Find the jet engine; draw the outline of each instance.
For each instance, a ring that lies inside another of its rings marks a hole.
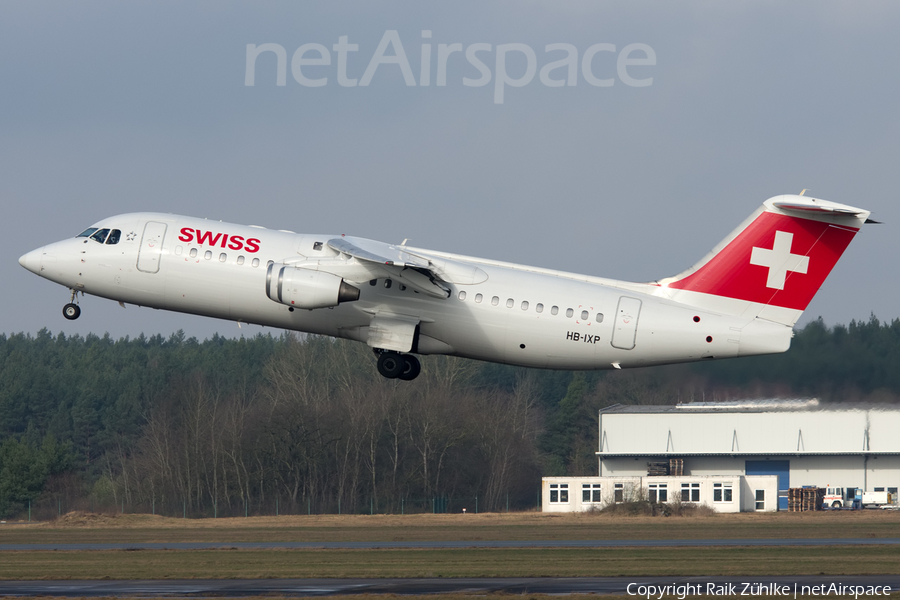
[[[266,282],[266,293],[271,300],[293,307],[307,309],[334,307],[343,302],[351,302],[359,299],[360,289],[348,284],[340,277],[331,273],[304,268],[273,264],[268,267]]]

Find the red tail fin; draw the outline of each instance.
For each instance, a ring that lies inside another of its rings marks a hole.
[[[695,266],[678,276],[660,283],[669,288],[696,292],[801,311],[805,309],[861,226],[869,215],[868,211],[812,198],[796,196],[780,196],[768,200],[763,207]]]

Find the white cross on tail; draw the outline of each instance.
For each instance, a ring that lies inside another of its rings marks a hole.
[[[793,234],[788,232],[776,231],[774,242],[772,250],[753,246],[751,255],[750,264],[769,268],[766,287],[783,291],[788,271],[806,274],[808,270],[809,257],[791,253]]]

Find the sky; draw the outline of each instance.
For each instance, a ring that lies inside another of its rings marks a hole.
[[[830,325],[876,316],[887,321],[897,317],[900,206],[893,195],[900,147],[900,44],[900,3],[659,1],[309,2],[4,0],[0,5],[0,200],[5,228],[0,240],[1,332],[128,335],[185,333],[195,337],[253,335],[271,329],[117,304],[87,296],[80,319],[69,323],[60,313],[69,291],[21,268],[17,257],[32,249],[74,235],[107,216],[134,211],[162,211],[294,231],[352,235],[440,250],[631,281],[650,281],[678,273],[696,262],[769,197],[809,189],[808,195],[865,208],[884,225],[868,225],[857,236],[800,321],[821,317]],[[283,86],[279,84],[278,48],[284,48]],[[440,45],[447,68],[439,83]],[[248,53],[256,58],[248,86]]]

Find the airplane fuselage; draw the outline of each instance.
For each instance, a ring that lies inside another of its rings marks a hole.
[[[722,314],[658,297],[659,285],[628,283],[425,250],[426,254],[477,266],[486,276],[483,282],[451,285],[448,298],[433,298],[389,277],[372,278],[359,287],[359,299],[328,308],[296,309],[271,300],[266,293],[269,265],[333,259],[337,253],[325,244],[337,236],[293,233],[165,214],[137,213],[104,219],[94,227],[120,229],[122,238],[114,245],[98,243],[87,236],[66,240],[41,248],[39,269],[41,276],[81,292],[130,304],[367,342],[372,316],[382,314],[408,316],[419,322],[414,352],[421,354],[446,354],[523,366],[565,369],[591,369],[628,367],[761,353],[756,336],[742,348],[741,335],[753,318]],[[791,331],[780,327],[780,334],[762,351],[775,352],[787,349]],[[146,240],[148,223],[156,223],[161,234],[158,246],[149,247]]]

